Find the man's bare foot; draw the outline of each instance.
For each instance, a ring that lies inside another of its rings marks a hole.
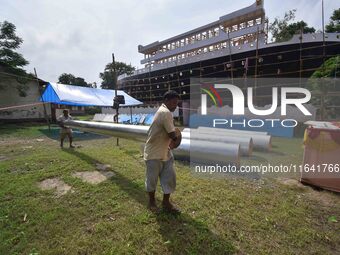
[[[163,209],[163,210],[169,213],[176,214],[180,214],[181,212],[181,210],[173,204],[169,202],[164,203],[164,202],[162,203]]]
[[[150,203],[148,204],[148,208],[151,212],[156,213],[160,212],[159,211],[159,210],[158,206],[154,203]]]

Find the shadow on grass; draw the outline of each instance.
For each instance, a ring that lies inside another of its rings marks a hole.
[[[163,238],[164,243],[172,254],[231,254],[235,253],[235,249],[231,242],[212,232],[202,220],[193,219],[189,214],[185,213],[178,215],[174,215],[163,212],[155,215],[159,227],[159,231]],[[111,180],[131,198],[145,207],[147,204],[147,194],[143,188],[137,185],[132,180],[117,172],[115,172],[115,177]],[[65,149],[65,151],[91,164],[95,163],[99,163],[97,160],[86,154],[73,149]]]
[[[36,135],[40,133],[37,130],[38,127],[42,125],[41,123],[31,123],[27,122],[29,123],[25,123],[15,124],[16,123],[10,124],[1,124],[0,122],[0,135],[18,135],[27,136]]]
[[[83,132],[76,129],[73,129],[73,133],[74,141],[81,141],[97,139],[103,139],[108,137],[106,136],[100,135],[92,133]],[[39,129],[39,133],[40,132],[49,138],[55,140],[59,140],[60,138],[60,133],[59,135],[60,129],[59,127],[51,127],[51,128],[49,131],[48,128],[43,128]]]

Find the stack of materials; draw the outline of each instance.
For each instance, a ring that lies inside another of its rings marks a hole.
[[[252,154],[253,147],[268,150],[270,150],[271,144],[270,145],[271,137],[263,132],[257,132],[219,129],[213,128],[201,128],[196,129],[185,129],[182,133],[182,142],[180,146],[173,151],[175,157],[202,163],[218,163],[239,166],[241,155],[248,156]],[[65,125],[85,131],[94,133],[107,135],[139,141],[145,142],[146,140],[149,127],[147,126],[92,122],[88,121],[68,121]],[[256,143],[253,142],[255,139]]]
[[[256,150],[271,151],[271,136],[266,132],[247,131],[241,130],[230,129],[214,128],[204,127],[200,127],[196,129],[185,128],[183,131],[185,133],[190,133],[192,138],[198,138],[206,140],[217,141],[222,141],[233,143],[240,143],[242,155],[250,156],[252,153],[252,149]]]

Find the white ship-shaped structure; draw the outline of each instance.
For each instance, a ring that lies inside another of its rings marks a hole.
[[[265,19],[265,12],[262,0],[257,0],[254,4],[221,17],[216,21],[162,41],[157,41],[144,46],[139,45],[137,50],[145,56],[141,62],[146,68],[136,70],[132,75],[121,75],[118,79],[118,87],[146,104],[157,104],[162,101],[163,94],[169,89],[175,90],[180,94],[183,101],[190,100],[190,78],[210,78],[215,77],[227,79],[250,78],[285,78],[289,77],[302,78],[310,77],[315,70],[319,68],[326,59],[340,54],[340,33],[315,33],[294,35],[290,41],[275,43],[267,43],[267,35],[268,25]],[[256,96],[261,96],[262,91],[258,91]],[[263,105],[268,103],[264,101]]]

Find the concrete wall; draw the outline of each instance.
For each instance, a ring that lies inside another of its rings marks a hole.
[[[40,96],[37,83],[36,81],[29,81],[26,85],[28,88],[26,92],[27,96],[23,97],[19,96],[18,90],[16,89],[18,82],[14,78],[10,78],[1,76],[0,79],[0,121],[4,121],[25,120],[40,120],[44,119],[44,109],[42,104],[38,104]],[[51,108],[50,104],[46,104],[46,109],[49,116],[51,115]],[[7,107],[11,107],[14,106],[22,106],[17,108],[5,109],[1,109]],[[36,104],[36,105],[27,106],[23,106],[28,104]]]

